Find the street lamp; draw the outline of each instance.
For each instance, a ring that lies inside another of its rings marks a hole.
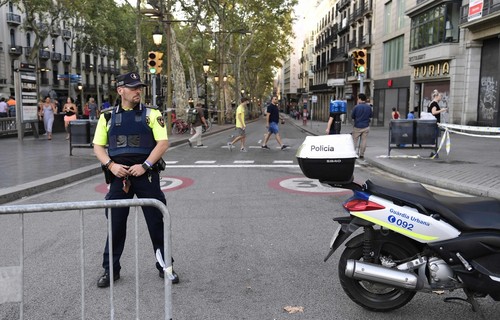
[[[162,42],[163,33],[160,30],[158,26],[157,25],[154,32],[153,30],[153,41],[155,45],[159,46]]]
[[[80,92],[81,108],[83,114],[84,111],[84,99],[83,84],[80,82],[77,83],[77,88]]]
[[[208,73],[210,69],[210,66],[207,60],[205,60],[203,64],[204,77],[205,83],[204,82],[205,88],[205,107],[208,111],[208,94],[207,83]]]

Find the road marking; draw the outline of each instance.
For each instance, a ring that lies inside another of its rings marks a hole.
[[[293,160],[274,160],[273,163],[278,164],[286,164],[293,163]]]
[[[232,163],[237,164],[251,164],[255,162],[254,160],[236,160]]]
[[[286,192],[307,195],[347,195],[352,193],[352,191],[347,189],[337,188],[332,187],[321,184],[317,179],[312,179],[302,176],[295,176],[291,177],[282,177],[277,179],[271,180],[268,184],[271,188]]]
[[[178,161],[165,161],[166,164],[174,164],[178,163]]]
[[[170,168],[279,168],[299,168],[299,165],[294,164],[288,165],[290,164],[261,164],[263,165],[255,164],[199,164],[197,165],[168,165],[165,167]]]
[[[213,164],[217,162],[214,160],[209,160],[205,161],[203,160],[199,160],[201,161],[196,161],[195,164]]]
[[[208,146],[203,145],[201,146],[193,146],[193,148],[207,148]]]

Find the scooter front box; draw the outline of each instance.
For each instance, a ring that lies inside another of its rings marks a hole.
[[[346,184],[352,182],[356,156],[356,154],[351,134],[339,134],[337,135],[308,136],[299,148],[296,154],[300,168],[306,177],[313,179],[317,179],[324,182],[329,182],[339,184]]]

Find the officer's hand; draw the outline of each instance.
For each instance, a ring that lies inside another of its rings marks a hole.
[[[129,166],[126,166],[121,164],[113,163],[111,167],[109,169],[115,176],[121,178],[125,177],[129,175]]]
[[[142,164],[135,164],[128,169],[128,173],[129,175],[137,177],[143,175],[146,171],[142,166]]]

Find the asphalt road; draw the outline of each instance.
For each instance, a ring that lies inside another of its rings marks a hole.
[[[173,254],[176,261],[174,266],[182,281],[173,287],[174,319],[405,319],[482,319],[466,303],[443,303],[444,295],[419,294],[404,308],[385,314],[369,312],[359,307],[344,294],[337,278],[338,251],[327,263],[323,263],[335,225],[331,218],[343,215],[341,204],[351,193],[344,190],[324,187],[302,176],[294,155],[305,134],[291,126],[282,126],[284,142],[292,147],[281,152],[274,141],[268,144],[272,150],[260,150],[259,143],[265,129],[260,120],[248,127],[248,153],[241,153],[237,148],[230,152],[225,145],[229,138],[228,132],[204,139],[205,148],[190,148],[186,144],[171,148],[167,154],[168,168],[163,174],[163,185],[172,219]],[[25,319],[79,319],[81,311],[80,266],[80,212],[53,212],[24,215],[25,275]],[[101,261],[106,231],[106,221],[102,210],[86,210],[84,214],[84,288],[86,319],[110,319],[109,290],[96,288],[96,281],[102,272]],[[154,267],[154,257],[142,214],[138,214],[139,275],[141,319],[163,319],[163,285]],[[135,279],[134,242],[135,214],[131,214],[129,221],[129,235],[122,260],[121,279],[115,283],[115,319],[135,319]],[[15,204],[103,200],[106,187],[101,176],[94,176],[74,184],[22,200]],[[0,266],[19,265],[20,217],[15,216],[0,216]],[[489,298],[478,300],[487,320],[495,318],[500,308]],[[19,304],[0,304],[0,319],[18,319]],[[385,173],[369,167],[356,167],[357,181]],[[290,314],[283,310],[286,306],[303,307],[303,312]]]

